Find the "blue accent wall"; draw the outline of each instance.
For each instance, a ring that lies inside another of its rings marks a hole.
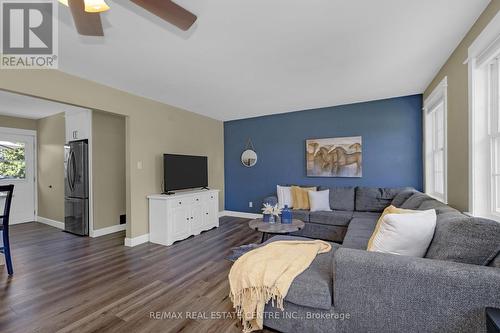
[[[277,184],[390,187],[412,186],[419,190],[423,188],[422,145],[422,95],[409,96],[347,105],[224,122],[225,198],[225,210],[246,212],[259,212],[264,197],[275,194]],[[363,150],[363,178],[323,178],[306,176],[305,139],[343,137],[362,136]],[[251,168],[244,167],[240,161],[240,156],[246,145],[247,139],[251,138],[258,156],[257,165]],[[253,201],[253,208],[249,208],[249,201]]]

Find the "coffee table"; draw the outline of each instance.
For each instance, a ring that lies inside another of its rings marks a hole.
[[[264,233],[262,235],[261,243],[269,239],[269,235],[278,235],[276,234],[286,235],[303,229],[305,225],[303,221],[297,219],[293,219],[292,223],[288,224],[276,223],[263,222],[262,218],[250,220],[248,224],[251,229]]]

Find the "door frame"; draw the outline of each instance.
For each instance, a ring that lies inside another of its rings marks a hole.
[[[33,194],[34,206],[34,220],[32,221],[37,221],[38,215],[38,184],[37,180],[38,178],[37,155],[38,148],[37,143],[37,130],[31,130],[15,128],[7,127],[0,127],[0,133],[18,135],[31,136],[33,140],[33,170],[34,184],[33,188],[34,192]]]

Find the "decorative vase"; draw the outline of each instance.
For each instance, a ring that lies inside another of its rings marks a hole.
[[[292,222],[292,211],[286,204],[282,210],[281,219],[281,223],[284,224],[291,224]]]
[[[263,214],[263,222],[270,222],[270,217],[273,215],[269,214]]]
[[[271,214],[270,213],[269,220],[268,222],[271,223],[275,223],[276,221],[275,220],[275,216]]]

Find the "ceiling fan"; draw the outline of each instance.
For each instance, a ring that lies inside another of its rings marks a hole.
[[[79,34],[89,36],[104,36],[100,13],[111,9],[103,0],[57,0],[70,8],[75,24],[77,30]],[[197,16],[170,0],[132,0],[130,1],[155,15],[185,31],[193,25],[197,18]]]

